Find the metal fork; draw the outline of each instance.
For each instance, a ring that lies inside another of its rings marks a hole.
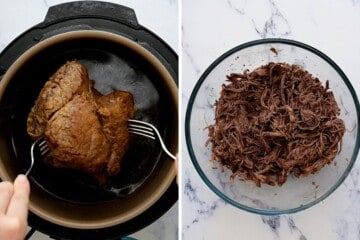
[[[137,120],[130,119],[128,120],[129,132],[131,133],[143,136],[151,139],[156,140],[156,136],[159,139],[161,146],[167,155],[171,157],[174,161],[176,157],[172,154],[170,152],[166,147],[163,141],[159,132],[156,127],[149,123]],[[44,137],[40,137],[42,138],[39,138],[32,144],[31,149],[31,161],[30,166],[25,175],[28,176],[32,169],[34,165],[35,159],[35,152],[39,152],[42,157],[46,155],[50,150],[50,149],[47,144]]]
[[[45,156],[50,150],[50,149],[46,143],[45,139],[46,138],[42,137],[40,138],[39,138],[32,144],[31,149],[31,161],[30,166],[25,175],[28,176],[32,169],[34,165],[35,159],[35,151],[37,151],[39,152],[41,156]]]
[[[174,160],[177,158],[168,150],[163,141],[159,132],[156,127],[149,123],[137,120],[131,119],[129,119],[128,122],[129,132],[135,134],[139,135],[155,140],[158,138],[162,148],[166,154]]]

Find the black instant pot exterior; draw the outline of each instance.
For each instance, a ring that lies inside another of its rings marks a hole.
[[[15,61],[21,55],[27,50],[39,42],[52,36],[62,33],[79,30],[99,30],[114,33],[128,38],[136,42],[145,48],[158,58],[161,63],[165,66],[177,84],[178,82],[178,58],[175,52],[161,39],[152,32],[140,25],[137,20],[134,10],[120,5],[97,1],[79,1],[66,3],[54,6],[49,9],[44,21],[28,30],[19,36],[6,47],[0,55],[0,78]],[[174,181],[169,188],[157,202],[143,213],[132,219],[116,226],[94,230],[85,230],[69,228],[57,225],[40,218],[31,212],[29,214],[28,220],[30,227],[46,234],[55,239],[74,240],[72,239],[81,240],[117,239],[135,232],[143,228],[152,223],[168,211],[178,198],[178,190],[177,185]]]

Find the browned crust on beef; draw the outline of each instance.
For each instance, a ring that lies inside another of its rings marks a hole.
[[[128,118],[134,118],[135,110],[133,97],[131,93],[123,91],[116,91],[104,96],[92,87],[93,81],[89,80],[86,68],[76,61],[71,61],[62,66],[46,83],[28,117],[27,128],[29,135],[34,138],[44,136],[51,150],[50,154],[43,159],[46,163],[56,167],[77,169],[91,174],[101,182],[105,181],[106,176],[112,176],[120,172],[120,162],[129,147],[129,134],[127,124]]]

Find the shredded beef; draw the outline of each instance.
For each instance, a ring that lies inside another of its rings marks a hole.
[[[212,143],[212,160],[219,162],[221,167],[225,166],[233,172],[229,180],[233,182],[235,177],[239,176],[241,180],[251,180],[259,187],[262,183],[280,186],[285,183],[289,174],[301,177],[316,173],[327,164],[331,163],[341,148],[341,140],[345,130],[344,122],[338,118],[340,111],[333,94],[329,89],[329,82],[327,81],[325,87],[321,84],[320,80],[298,66],[285,63],[269,63],[252,71],[246,70],[242,73],[233,73],[227,76],[228,83],[223,85],[220,97],[215,104],[215,123],[207,127],[209,138],[206,144]]]

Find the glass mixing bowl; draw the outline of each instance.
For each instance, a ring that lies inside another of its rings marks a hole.
[[[333,192],[342,183],[349,173],[357,157],[359,146],[359,102],[355,92],[350,82],[341,69],[327,56],[315,48],[296,41],[281,39],[262,39],[243,44],[232,49],[225,53],[212,63],[199,79],[192,92],[186,111],[185,130],[187,147],[192,161],[197,171],[208,187],[225,201],[241,209],[260,214],[271,215],[296,212],[310,207],[323,200]],[[346,131],[343,137],[341,150],[332,163],[322,168],[318,173],[302,178],[298,178],[290,174],[286,182],[281,186],[270,186],[266,184],[257,187],[252,183],[235,178],[234,182],[230,184],[231,171],[225,167],[223,172],[220,167],[213,169],[211,163],[211,144],[205,146],[208,136],[207,126],[214,123],[215,102],[220,96],[221,86],[225,83],[226,75],[233,73],[241,73],[246,69],[252,70],[270,62],[284,62],[299,65],[316,77],[320,79],[324,86],[327,79],[341,111],[340,117],[345,123]]]

